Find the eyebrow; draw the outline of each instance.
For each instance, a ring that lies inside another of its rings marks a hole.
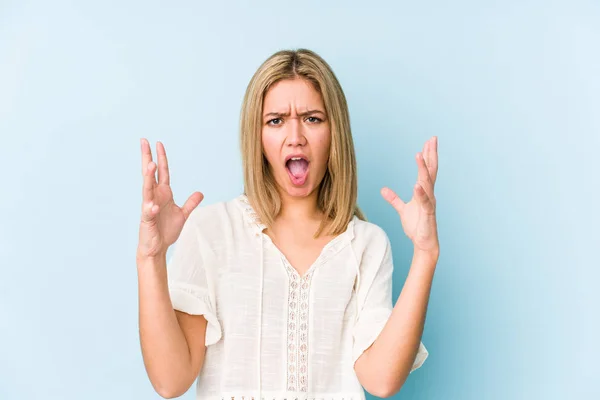
[[[326,115],[323,111],[314,109],[316,110],[308,110],[304,112],[300,113],[297,114],[300,116],[304,116],[312,114],[316,114],[318,113],[323,115],[324,116]],[[265,118],[270,116],[275,117],[289,116],[291,114],[288,112],[286,113],[270,112],[264,115]]]

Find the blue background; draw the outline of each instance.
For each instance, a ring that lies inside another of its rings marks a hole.
[[[389,184],[406,200],[416,179],[415,155],[429,136],[438,135],[440,164],[436,189],[441,253],[430,300],[423,340],[431,354],[423,366],[411,374],[397,399],[600,399],[597,385],[600,329],[598,201],[600,126],[600,4],[593,1],[546,1],[302,2],[12,1],[0,2],[0,166],[2,186],[0,200],[0,399],[157,399],[145,372],[139,348],[135,254],[141,198],[140,137],[164,141],[169,156],[175,200],[181,204],[195,189],[205,192],[205,205],[232,198],[242,191],[242,175],[238,143],[238,113],[246,84],[260,63],[278,49],[306,47],[319,52],[333,67],[348,97],[359,166],[359,201],[370,220],[382,226],[392,239],[396,269],[394,291],[399,295],[412,255],[411,243],[404,235],[396,212],[380,197],[379,188]],[[194,399],[194,386],[183,398]]]

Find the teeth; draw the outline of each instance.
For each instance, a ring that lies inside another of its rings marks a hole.
[[[291,160],[300,160],[303,158],[299,157],[292,157]]]

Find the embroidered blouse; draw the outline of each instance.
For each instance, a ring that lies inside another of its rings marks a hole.
[[[376,339],[392,313],[392,256],[389,238],[379,226],[353,217],[344,232],[329,242],[306,273],[302,277],[263,231],[265,227],[259,220],[244,194],[231,200],[196,208],[185,223],[167,264],[169,293],[174,309],[195,315],[204,315],[208,322],[205,340],[206,356],[196,384],[196,399],[224,400],[365,400],[365,393],[354,371],[354,362]],[[420,367],[428,356],[428,351],[421,341],[411,372]]]

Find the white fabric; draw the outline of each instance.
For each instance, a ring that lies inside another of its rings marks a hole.
[[[197,382],[197,399],[222,400],[322,400],[360,400],[366,397],[354,370],[354,363],[379,335],[392,311],[392,257],[389,239],[385,232],[375,224],[353,217],[346,231],[327,244],[316,261],[301,278],[264,231],[244,194],[229,201],[196,208],[186,222],[167,265],[169,291],[174,308],[187,313],[204,315],[208,323],[205,343],[207,347],[205,361]],[[411,372],[420,367],[429,354],[422,341]]]

